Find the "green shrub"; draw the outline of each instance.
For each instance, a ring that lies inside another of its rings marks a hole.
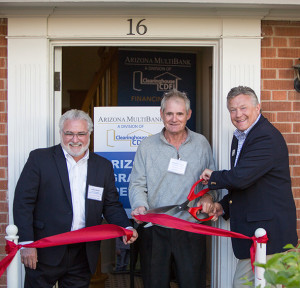
[[[284,285],[285,288],[300,288],[300,244],[296,247],[290,244],[289,244],[284,247],[284,249],[289,249],[288,251],[281,253],[274,254],[267,262],[266,264],[263,264],[255,262],[254,265],[259,267],[263,267],[265,270],[264,275],[266,282],[265,288],[269,288],[274,287],[279,284]],[[248,282],[243,285],[249,285],[250,283]]]

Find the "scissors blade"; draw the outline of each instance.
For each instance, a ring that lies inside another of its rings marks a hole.
[[[186,200],[185,202],[179,205],[174,205],[174,207],[172,209],[172,213],[176,214],[183,211],[187,211],[189,209],[188,205],[190,201],[191,200]]]
[[[159,213],[164,213],[176,207],[177,206],[179,205],[170,205],[168,206],[164,206],[152,209],[147,210],[146,213],[146,214],[150,213],[161,214]]]

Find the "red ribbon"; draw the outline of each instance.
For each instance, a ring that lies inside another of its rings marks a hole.
[[[8,255],[0,262],[0,278],[4,272],[13,259],[16,254],[21,247],[32,248],[42,248],[63,245],[79,243],[87,242],[104,240],[109,239],[120,237],[126,235],[127,237],[127,242],[131,238],[133,233],[132,231],[116,225],[112,224],[102,224],[77,230],[56,235],[40,239],[40,240],[27,244],[22,245],[18,243],[18,245],[11,241],[6,241],[6,246],[5,248]]]
[[[120,237],[126,235],[128,241],[132,235],[132,231],[113,224],[104,224],[102,225],[94,226],[81,229],[44,238],[29,244],[17,245],[11,241],[6,241],[6,251],[8,255],[0,262],[0,278],[13,259],[17,252],[21,247],[32,248],[43,248],[69,244],[105,240]],[[252,240],[252,245],[250,250],[252,269],[254,269],[253,262],[254,264],[257,243],[267,243],[268,240],[267,235],[258,238],[254,236],[250,237],[242,234],[205,225],[190,222],[164,214],[153,214],[140,215],[136,215],[135,218],[144,222],[149,222],[189,232],[207,235],[229,237]]]
[[[254,268],[253,264],[255,260],[256,248],[257,243],[267,243],[268,239],[267,235],[258,238],[254,236],[250,237],[236,232],[229,231],[222,229],[200,224],[190,222],[164,214],[160,214],[148,213],[150,214],[138,215],[133,216],[139,220],[145,222],[150,222],[156,224],[189,232],[207,235],[228,237],[244,239],[252,240],[252,244],[250,249],[250,253],[252,269],[254,272]]]

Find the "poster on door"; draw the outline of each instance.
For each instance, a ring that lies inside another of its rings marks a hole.
[[[192,53],[166,52],[122,50],[119,50],[118,94],[118,106],[159,106],[164,93],[172,89],[176,89],[186,93],[191,102],[191,107],[192,111],[196,111],[196,54]],[[187,126],[195,132],[195,117],[196,113],[192,113],[191,119],[187,122]]]
[[[94,152],[99,155],[111,161],[114,169],[115,183],[122,203],[129,217],[131,210],[128,195],[128,189],[130,180],[130,176],[133,165],[134,157],[138,146],[144,138],[160,132],[164,126],[160,116],[160,107],[94,107]]]

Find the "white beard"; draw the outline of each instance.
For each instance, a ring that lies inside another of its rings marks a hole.
[[[67,153],[73,157],[78,157],[82,155],[86,152],[89,147],[90,143],[90,138],[88,142],[85,146],[83,146],[82,142],[76,142],[78,143],[71,142],[66,145],[61,140],[61,144],[63,148]],[[80,146],[81,144],[81,147],[79,151],[75,152],[72,150],[72,146],[77,147],[75,146]]]

